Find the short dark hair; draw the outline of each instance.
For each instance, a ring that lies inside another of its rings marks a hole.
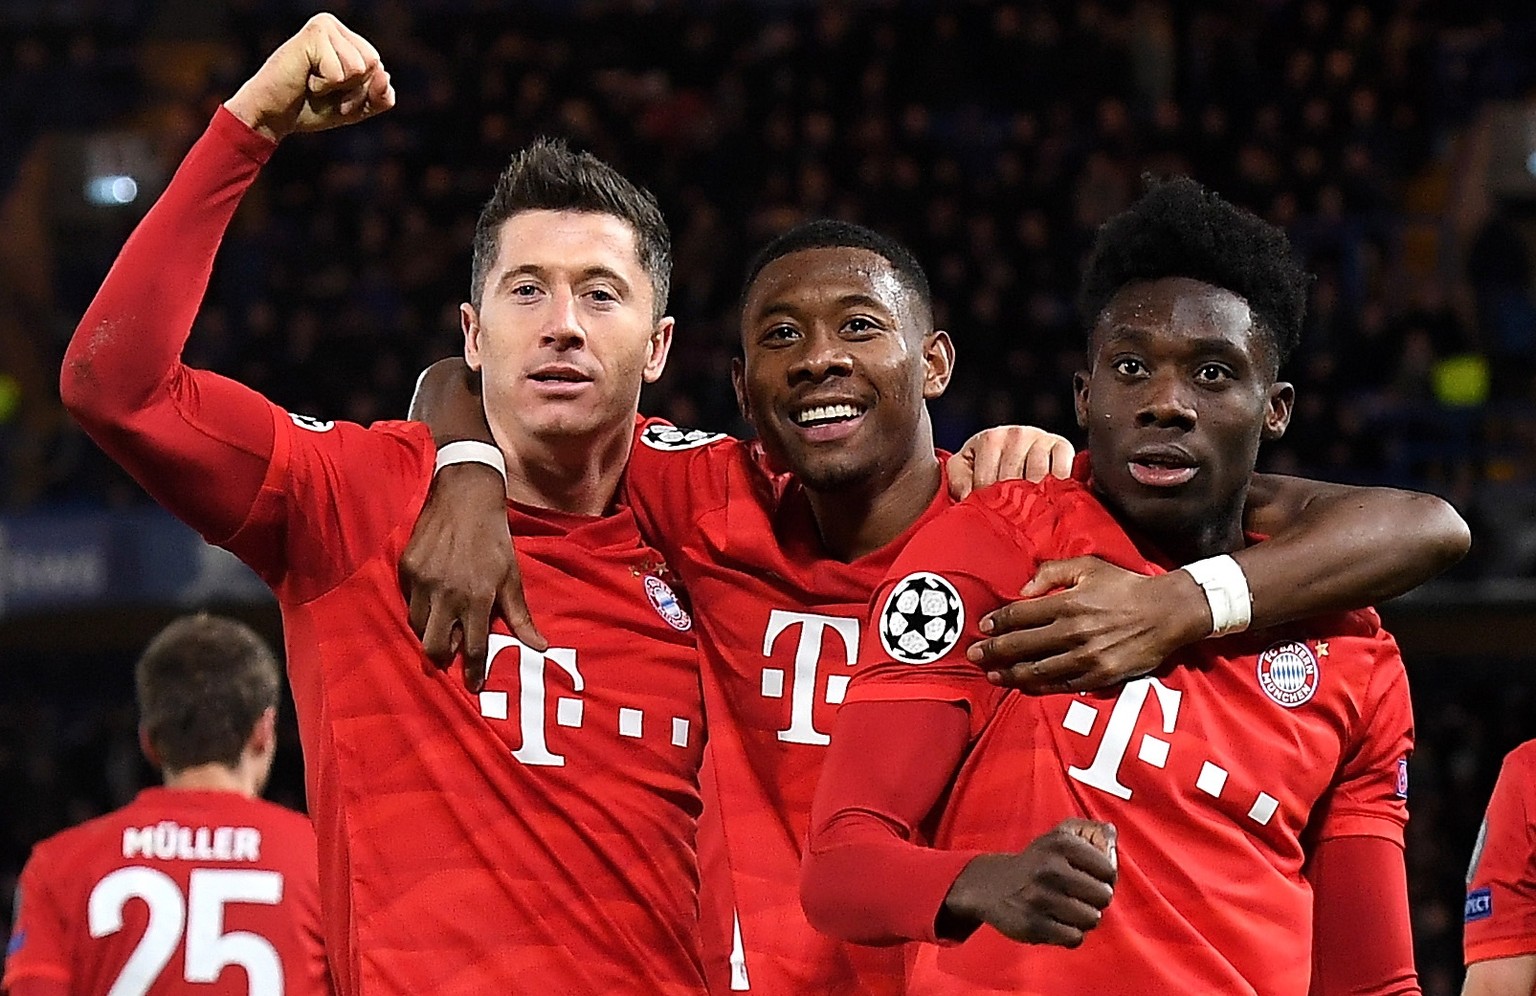
[[[753,282],[764,268],[780,258],[801,251],[823,248],[854,248],[867,250],[886,259],[910,291],[917,295],[930,316],[932,312],[932,295],[929,281],[925,271],[911,251],[898,241],[870,228],[834,219],[818,219],[799,224],[773,239],[756,254],[749,265],[741,291],[740,306],[743,311],[747,296]]]
[[[587,152],[573,152],[563,140],[542,138],[515,154],[498,178],[493,192],[478,216],[473,242],[471,304],[479,308],[485,279],[498,254],[501,225],[519,212],[534,210],[571,211],[611,215],[629,224],[634,231],[639,262],[651,281],[655,298],[654,317],[660,319],[667,304],[672,266],[670,233],[655,197],[649,191],[634,184],[609,165]]]
[[[1128,283],[1184,276],[1227,290],[1244,298],[1273,351],[1277,367],[1284,365],[1300,339],[1306,306],[1309,278],[1295,258],[1283,230],[1234,205],[1190,178],[1183,177],[1151,182],[1148,190],[1135,204],[1101,225],[1085,268],[1078,304],[1089,333],[1114,295]]]
[[[135,675],[142,725],[162,767],[173,772],[212,762],[235,767],[259,717],[278,704],[280,680],[278,663],[270,647],[248,625],[203,613],[174,620],[152,640],[139,659]]]

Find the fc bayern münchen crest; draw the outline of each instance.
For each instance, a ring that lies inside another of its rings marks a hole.
[[[940,659],[957,644],[964,622],[964,605],[955,587],[942,576],[926,572],[916,572],[898,582],[887,598],[880,617],[880,639],[885,650],[895,660],[910,664],[926,664]]]
[[[724,433],[714,433],[696,429],[685,429],[669,425],[653,424],[645,427],[641,435],[641,442],[650,448],[662,451],[679,451],[700,447],[725,437]]]
[[[647,575],[644,579],[644,586],[648,599],[661,617],[670,625],[681,632],[691,629],[691,618],[679,601],[670,587],[662,580],[652,575]]]
[[[1271,646],[1259,656],[1257,668],[1258,682],[1263,691],[1274,701],[1287,708],[1295,708],[1309,701],[1315,693],[1319,679],[1319,666],[1315,655],[1305,644],[1298,641],[1289,641]]]

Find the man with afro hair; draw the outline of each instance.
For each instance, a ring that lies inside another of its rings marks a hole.
[[[1285,432],[1295,389],[1276,377],[1300,330],[1306,282],[1280,231],[1186,179],[1159,184],[1101,230],[1086,269],[1082,298],[1088,334],[1088,368],[1075,376],[1076,411],[1091,453],[1073,479],[999,483],[933,518],[916,533],[875,594],[856,673],[838,717],[814,807],[801,891],[808,916],[819,929],[858,943],[926,941],[909,955],[911,993],[1416,993],[1402,846],[1412,721],[1404,664],[1373,610],[1319,616],[1251,631],[1247,581],[1231,554],[1248,546],[1241,512],[1260,443]],[[1148,575],[1185,569],[1206,592],[1217,637],[1176,652],[1148,674],[1102,692],[1032,696],[994,685],[964,654],[987,614],[1010,602],[1042,561],[1088,555]]]

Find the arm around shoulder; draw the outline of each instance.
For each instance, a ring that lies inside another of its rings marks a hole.
[[[1399,595],[1425,582],[1461,559],[1470,547],[1470,533],[1464,520],[1449,503],[1432,495],[1382,488],[1361,488],[1272,475],[1255,475],[1245,516],[1247,530],[1271,537],[1236,554],[1252,591],[1253,627],[1274,625],[1321,613],[1361,608]]]

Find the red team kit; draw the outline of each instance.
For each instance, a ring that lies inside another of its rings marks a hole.
[[[1139,574],[1170,568],[1148,557],[1081,482],[1049,479],[1038,486],[1013,481],[978,493],[929,524],[902,551],[874,597],[847,703],[920,702],[968,716],[954,745],[922,728],[881,728],[885,742],[857,742],[860,771],[831,765],[823,776],[844,802],[842,811],[816,814],[810,848],[830,864],[822,888],[840,896],[834,916],[850,920],[840,934],[933,940],[939,910],[961,867],[978,854],[1021,850],[1068,815],[1110,822],[1118,827],[1119,877],[1111,907],[1079,949],[1020,944],[983,925],[962,945],[923,944],[913,949],[907,984],[922,993],[1306,993],[1312,972],[1313,898],[1301,870],[1310,850],[1328,838],[1381,837],[1401,848],[1407,816],[1402,774],[1413,742],[1407,678],[1395,644],[1369,610],[1208,641],[1181,651],[1149,675],[1100,692],[1031,696],[993,686],[964,655],[983,615],[1010,602],[1043,561],[1093,554]],[[923,764],[956,765],[938,826],[925,826],[932,800],[914,809],[890,764],[923,780]]]
[[[1099,693],[1032,697],[994,687],[964,656],[982,614],[1013,599],[1041,561],[1093,553],[1142,574],[1170,569],[1142,550],[1078,481],[1001,486],[956,507],[945,484],[921,518],[887,547],[850,564],[826,555],[800,485],[769,467],[753,444],[641,422],[619,505],[599,518],[508,505],[529,608],[551,648],[537,653],[494,626],[486,687],[474,694],[424,657],[399,592],[397,565],[432,480],[434,448],[427,429],[407,422],[359,426],[292,416],[239,384],[180,364],[223,231],[273,147],[222,109],[117,260],[65,362],[88,351],[101,407],[91,435],[165,506],[252,566],[278,595],[304,752],[320,882],[305,928],[266,926],[262,915],[298,877],[307,823],[268,804],[187,797],[173,827],[134,823],[135,807],[68,832],[47,845],[56,877],[28,879],[5,979],[68,977],[62,953],[94,944],[138,968],[141,988],[116,988],[106,976],[77,980],[84,991],[166,993],[239,964],[252,980],[281,977],[286,993],[324,992],[321,934],[338,993],[933,993],[1126,992],[1125,965],[1139,966],[1134,992],[1306,992],[1313,903],[1301,866],[1319,840],[1367,835],[1402,844],[1412,721],[1403,662],[1372,611],[1338,615],[1193,646],[1148,676]],[[814,930],[801,906],[799,877],[836,709],[853,702],[922,701],[967,712],[963,759],[937,826],[870,788],[860,818],[840,820],[828,846],[874,846],[879,865],[842,865],[856,932],[930,940],[943,894],[969,856],[1023,847],[1067,815],[1115,822],[1123,857],[1112,911],[1079,951],[1016,944],[984,926],[963,945],[853,945]],[[1500,956],[1533,933],[1529,749],[1511,756],[1489,814],[1526,837],[1481,841],[1468,896],[1468,958]]]
[[[596,519],[508,508],[532,606],[553,646],[540,655],[497,632],[488,684],[478,695],[432,667],[411,631],[396,566],[432,479],[434,449],[424,426],[383,422],[372,429],[290,416],[249,389],[179,362],[220,240],[234,209],[273,147],[222,109],[116,262],[75,340],[102,380],[94,437],[156,497],[210,539],[240,555],[274,588],[283,612],[288,666],[306,759],[307,792],[317,838],[324,933],[336,988],[343,993],[616,992],[703,993],[704,981],[696,934],[698,773],[705,739],[692,623],[671,591],[662,557],[644,545],[627,509]]]
[[[1474,850],[1468,872],[1465,911],[1464,953],[1467,964],[1494,959],[1536,955],[1536,741],[1527,741],[1508,755],[1499,774]]]
[[[36,847],[18,886],[19,904],[3,981],[7,992],[25,982],[54,982],[63,993],[166,994],[192,991],[220,996],[260,992],[312,996],[329,992],[319,896],[315,888],[315,833],[308,819],[281,806],[224,792],[148,788],[124,808],[61,833]]]

